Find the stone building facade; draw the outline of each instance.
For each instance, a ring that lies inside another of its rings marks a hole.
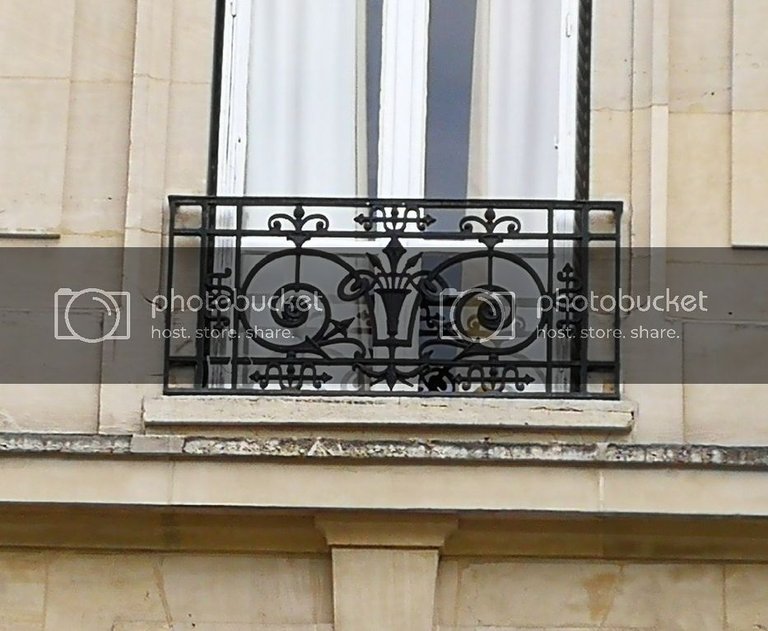
[[[755,631],[768,628],[768,385],[687,384],[623,384],[620,399],[604,401],[355,397],[349,399],[165,395],[157,384],[0,384],[0,629],[11,631],[481,631]],[[216,4],[213,0],[3,0],[0,4],[0,246],[159,247],[165,242],[169,194],[204,195],[207,191]],[[624,244],[633,247],[707,247],[759,249],[768,246],[768,177],[768,49],[766,0],[594,0],[592,48],[590,199],[622,200]],[[768,318],[764,299],[739,307],[737,323],[722,315],[683,324],[684,335],[674,343],[681,370],[700,360],[695,335],[734,328],[760,333]],[[717,361],[739,363],[744,349],[731,347]]]

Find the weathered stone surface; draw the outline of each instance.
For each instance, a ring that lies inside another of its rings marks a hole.
[[[141,457],[152,456],[191,458],[254,458],[404,460],[490,462],[514,462],[522,464],[551,463],[609,466],[630,465],[659,468],[674,467],[768,469],[768,446],[667,445],[612,443],[571,444],[565,443],[507,443],[487,441],[397,440],[355,440],[327,437],[298,439],[282,438],[221,438],[183,437],[175,435],[101,435],[0,433],[0,453],[23,455],[67,454],[76,455],[112,455]]]
[[[143,417],[145,425],[155,427],[229,427],[233,428],[270,427],[413,427],[513,429],[609,432],[627,432],[633,427],[636,404],[627,401],[611,400],[531,400],[490,398],[396,397],[337,397],[303,396],[299,399],[266,395],[254,397],[182,396],[150,398],[144,401]]]
[[[525,464],[554,463],[571,465],[667,467],[768,469],[768,446],[667,445],[639,445],[620,443],[569,444],[565,443],[505,443],[488,441],[396,440],[355,440],[326,437],[296,439],[284,438],[219,438],[185,437],[174,435],[101,435],[0,433],[0,454],[33,455],[54,454],[145,457],[149,456],[187,458],[280,458],[310,460],[341,459],[431,461],[504,462]]]
[[[261,630],[313,631],[327,627],[332,618],[330,561],[327,557],[222,555],[98,554],[65,552],[19,553],[0,551],[0,631],[138,631]]]
[[[582,562],[564,563],[543,563],[497,559],[478,561],[449,559],[441,564],[438,598],[438,619],[444,627],[463,629],[600,629],[686,631],[721,631],[724,615],[721,593],[723,588],[721,567],[714,565],[705,566],[665,564],[644,565]]]

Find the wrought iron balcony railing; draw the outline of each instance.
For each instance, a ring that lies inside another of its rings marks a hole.
[[[617,297],[620,279],[620,203],[583,201],[431,200],[183,197],[170,197],[168,296],[167,328],[184,333],[167,336],[164,385],[167,393],[290,394],[335,394],[615,398],[619,382],[619,336],[595,335],[595,331],[621,328],[615,301],[597,301],[608,308],[594,308],[595,296]]]

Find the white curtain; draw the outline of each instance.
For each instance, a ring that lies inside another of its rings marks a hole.
[[[247,116],[247,144],[245,189],[246,195],[319,196],[353,196],[357,194],[358,117],[357,104],[357,0],[252,0]]]
[[[364,167],[365,139],[357,135],[361,127],[359,95],[363,94],[359,61],[365,46],[358,46],[359,22],[357,0],[252,0],[249,74],[247,94],[247,139],[245,194],[254,195],[352,196],[366,192],[357,184],[366,178],[359,171]],[[560,131],[561,79],[561,16],[563,0],[477,0],[476,43],[473,77],[468,192],[470,197],[558,198],[558,135]]]
[[[556,198],[558,194],[558,152],[556,146],[560,124],[561,0],[478,0],[471,121],[468,193],[470,197],[521,198]]]
[[[470,125],[470,143],[468,196],[481,198],[542,199],[573,198],[573,134],[575,123],[575,33],[569,33],[570,41],[565,38],[566,15],[570,11],[575,25],[576,14],[572,0],[478,0]],[[533,331],[537,320],[536,310],[525,305],[536,302],[537,290],[517,290],[518,308],[517,313],[524,323],[526,332]],[[533,210],[513,213],[521,220],[524,231],[545,232],[548,224],[547,214]],[[570,259],[569,247],[558,247],[555,259],[557,270]],[[567,343],[555,343],[553,351],[555,359],[570,357]],[[547,279],[546,259],[529,260],[541,278]],[[564,370],[554,374],[555,388],[568,389],[568,377]],[[570,218],[558,214],[555,218],[556,230],[571,231]],[[513,273],[505,280],[513,287],[527,287],[525,273],[517,277]],[[543,358],[543,346],[523,350],[523,356]],[[525,242],[527,248],[544,248],[548,243],[544,239]],[[480,275],[481,271],[465,266],[465,282],[471,283],[473,274]],[[533,386],[529,391],[536,391],[544,386]]]

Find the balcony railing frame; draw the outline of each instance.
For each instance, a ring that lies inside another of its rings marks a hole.
[[[591,246],[612,250],[612,293],[617,299],[621,282],[621,202],[542,200],[453,200],[277,197],[170,196],[167,295],[170,305],[180,257],[192,254],[196,268],[198,296],[253,293],[253,269],[242,269],[243,255],[255,239],[267,258],[296,258],[296,275],[287,285],[301,292],[300,261],[314,257],[337,265],[344,275],[335,285],[337,304],[364,303],[371,329],[356,336],[348,333],[352,322],[335,320],[329,312],[324,331],[288,346],[265,349],[251,339],[248,344],[264,355],[255,355],[237,340],[223,353],[206,335],[192,344],[194,352],[181,352],[166,338],[164,386],[165,394],[404,396],[488,396],[526,398],[618,398],[620,389],[620,339],[613,339],[611,358],[590,359],[589,338],[581,333],[590,326],[589,313],[550,310],[536,323],[536,338],[544,339],[546,358],[527,359],[519,354],[535,341],[515,341],[498,352],[472,340],[460,340],[454,357],[436,358],[431,354],[446,325],[435,304],[436,290],[448,284],[442,274],[453,257],[488,260],[488,275],[498,260],[526,268],[525,258],[515,254],[513,248],[545,242],[546,274],[532,274],[542,293],[558,304],[563,292],[587,297],[589,289]],[[196,330],[209,331],[226,325],[241,333],[250,325],[246,316],[206,308],[196,312]],[[365,255],[367,265],[356,269],[343,259],[345,254],[313,247],[327,238],[360,244],[361,252],[376,243],[376,252]],[[432,270],[422,264],[418,244],[442,250],[447,260]],[[329,219],[336,208],[355,213],[355,229],[333,230]],[[542,332],[569,329],[568,358],[555,357],[555,342]],[[330,372],[344,368],[358,380],[341,388],[330,388]],[[566,269],[555,269],[557,243],[567,243],[571,257]],[[547,229],[529,230],[526,218],[539,214]],[[281,313],[278,318],[286,327],[298,326],[297,314]],[[561,214],[571,217],[570,230],[558,231],[556,218]],[[230,251],[231,266],[220,267],[223,242]],[[555,372],[567,374],[567,390],[557,387]],[[258,228],[247,227],[251,213],[263,214]],[[619,309],[609,315],[614,329],[621,329]],[[413,301],[411,316],[402,313],[407,293]],[[173,375],[181,369],[195,375],[182,381]],[[166,313],[166,328],[175,326],[171,308]],[[350,352],[332,353],[326,349],[345,346]],[[382,314],[397,311],[385,327]],[[188,214],[198,217],[193,223],[180,219]],[[589,389],[597,374],[601,388]],[[410,322],[410,331],[403,331],[401,324]],[[531,374],[544,375],[538,383]],[[411,250],[401,247],[406,240]]]

